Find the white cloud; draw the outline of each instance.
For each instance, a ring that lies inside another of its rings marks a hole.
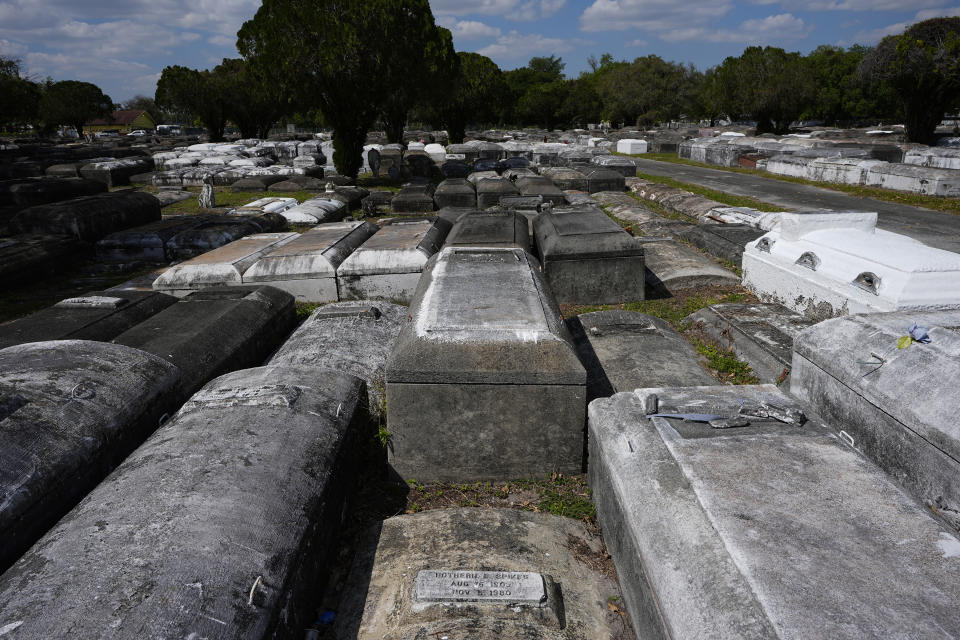
[[[573,50],[576,46],[585,45],[594,43],[576,38],[572,39],[551,38],[545,37],[541,34],[523,34],[511,30],[509,33],[498,37],[496,42],[480,49],[477,53],[493,58],[509,60],[523,60],[530,56],[545,54],[552,55]]]
[[[497,16],[514,21],[533,21],[552,16],[563,8],[566,4],[566,0],[431,0],[430,5],[434,14],[441,17],[454,16],[483,15]]]
[[[631,47],[646,47],[648,43],[646,40],[640,39],[636,39],[626,43],[626,46]]]
[[[854,43],[861,44],[875,44],[888,35],[899,35],[910,26],[917,22],[943,16],[950,17],[960,16],[960,7],[939,9],[930,9],[918,11],[911,20],[892,24],[870,30],[858,31],[849,41],[845,40],[840,45],[847,46]]]
[[[207,39],[208,42],[214,45],[222,47],[232,46],[236,44],[236,39],[237,38],[223,35],[217,35],[211,37]]]
[[[23,55],[27,51],[27,47],[20,43],[4,39],[0,39],[0,56],[7,57],[17,58]]]
[[[792,10],[813,11],[899,11],[937,7],[946,4],[948,0],[914,0],[909,6],[905,6],[902,0],[781,0],[780,4],[783,8]]]
[[[458,21],[454,20],[451,24],[443,24],[449,29],[456,40],[475,40],[498,37],[501,33],[501,30],[478,21]]]
[[[595,0],[580,17],[580,28],[585,31],[596,31],[641,29],[651,33],[674,30],[706,27],[717,19],[726,16],[733,8],[733,3],[729,0]]]
[[[661,38],[669,42],[696,40],[712,42],[725,42],[761,45],[767,45],[772,43],[806,38],[813,31],[813,26],[805,23],[802,19],[788,13],[744,21],[737,29],[723,29],[711,30],[703,28],[678,29],[662,34]]]

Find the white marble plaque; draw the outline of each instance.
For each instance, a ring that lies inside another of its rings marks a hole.
[[[522,603],[540,605],[546,601],[546,591],[543,577],[540,573],[526,572],[471,571],[469,570],[441,569],[439,570],[420,570],[416,577],[414,587],[414,599],[421,602],[499,602]]]

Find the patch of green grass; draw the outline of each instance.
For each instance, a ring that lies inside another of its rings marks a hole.
[[[542,485],[538,486],[539,501],[537,506],[539,511],[559,516],[591,522],[596,519],[596,508],[590,498],[590,489],[580,477],[571,482],[569,478],[558,475],[551,480],[551,485]]]
[[[599,206],[606,215],[632,235],[639,237],[645,235],[640,229],[633,227],[634,223],[618,217],[611,212],[612,205],[607,204],[603,204]]]
[[[327,303],[314,303],[299,301],[295,302],[296,314],[296,320],[298,324],[301,323],[309,317],[316,309],[325,305]]]
[[[737,173],[743,173],[755,175],[770,179],[823,188],[841,192],[858,197],[874,199],[893,203],[919,207],[960,215],[960,199],[954,198],[906,193],[883,188],[815,181],[794,177],[778,175],[755,169],[740,167],[725,167],[701,163],[681,158],[673,153],[652,153],[638,156],[646,159]],[[637,174],[642,178],[652,180],[647,174]],[[682,187],[688,190],[694,185]],[[777,211],[785,210],[778,207]]]
[[[697,352],[706,358],[708,365],[718,376],[722,381],[737,385],[757,384],[759,380],[753,373],[752,368],[746,363],[738,359],[733,351],[725,349],[714,342],[695,337],[690,340]]]
[[[668,177],[639,172],[638,177],[644,180],[684,190],[732,207],[747,207],[768,212],[776,212],[785,211],[784,207],[767,203],[750,197],[734,195],[693,184],[684,182]]]

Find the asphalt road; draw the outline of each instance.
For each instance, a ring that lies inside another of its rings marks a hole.
[[[874,211],[878,213],[878,228],[912,237],[930,246],[960,253],[960,215],[854,196],[840,192],[753,175],[643,159],[634,157],[639,171],[666,177],[735,195],[752,197],[765,202],[791,209],[821,208],[839,210]]]

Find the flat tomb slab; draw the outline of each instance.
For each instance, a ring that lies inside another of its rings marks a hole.
[[[955,605],[960,594],[960,557],[954,552],[960,540],[878,468],[814,420],[800,421],[801,407],[771,384],[754,386],[644,389],[594,401],[589,409],[590,481],[598,515],[638,637],[783,638],[839,639],[846,638],[939,637],[960,631]],[[709,424],[645,415],[654,394],[658,401],[657,415],[695,413],[746,417],[748,426],[715,429]],[[771,412],[793,422],[756,416]]]
[[[181,296],[204,287],[235,285],[241,284],[244,272],[271,251],[298,238],[300,234],[294,233],[266,233],[246,236],[174,266],[169,269],[154,281],[153,289]]]
[[[588,371],[588,395],[591,399],[651,386],[699,386],[717,384],[717,380],[704,367],[696,351],[666,322],[659,318],[641,313],[618,310],[610,310],[582,314],[568,321],[581,358]]]
[[[558,302],[568,304],[612,304],[645,299],[644,245],[637,240],[601,211],[594,208],[586,208],[581,211],[540,214],[534,221],[534,230],[538,251],[546,278]]]
[[[115,231],[137,226],[161,219],[160,203],[152,194],[141,192],[121,191],[71,199],[50,204],[40,205],[24,209],[14,216],[10,224],[15,231],[29,233],[70,235],[82,241],[93,243]]]
[[[683,323],[690,323],[693,327],[706,333],[725,347],[732,350],[742,360],[749,364],[761,382],[781,384],[790,373],[794,339],[802,331],[813,324],[811,320],[779,304],[759,303],[755,304],[725,304],[711,305],[686,317]]]
[[[679,236],[716,257],[727,260],[737,266],[741,264],[744,249],[747,244],[756,240],[765,232],[749,224],[702,224],[689,227],[680,232]]]
[[[340,299],[384,299],[404,304],[409,303],[428,259],[440,249],[452,225],[444,217],[433,220],[396,221],[380,229],[339,265],[337,272],[337,281]]]
[[[264,367],[234,372],[207,385],[0,579],[0,621],[23,621],[16,634],[27,638],[92,637],[246,638],[295,637],[313,622],[314,598],[327,579],[346,494],[352,489],[358,444],[373,436],[366,432],[362,380],[336,372],[312,367]]]
[[[119,462],[157,428],[161,417],[175,408],[175,391],[180,375],[179,369],[159,357],[124,346],[84,340],[63,340],[22,344],[0,350],[0,535],[5,542],[0,549],[0,570],[5,569],[90,490]]]
[[[655,238],[643,241],[648,291],[672,292],[685,289],[717,285],[737,285],[741,280],[733,273],[721,267],[705,256],[672,240]]]
[[[291,241],[272,249],[242,273],[242,281],[246,284],[271,285],[289,293],[301,302],[325,302],[337,300],[339,296],[336,278],[337,269],[356,249],[377,232],[378,228],[375,224],[365,221],[333,223],[318,225]]]
[[[615,581],[600,571],[589,557],[602,551],[600,536],[588,532],[582,523],[567,518],[508,509],[477,509],[453,508],[393,517],[364,533],[343,593],[334,630],[335,637],[377,640],[385,636],[405,639],[445,635],[480,639],[517,638],[571,640],[616,637],[623,623],[605,604],[618,590]],[[415,541],[426,539],[433,541],[427,547]]]
[[[96,245],[96,255],[99,260],[110,262],[126,262],[141,261],[162,263],[172,261],[173,257],[167,249],[169,241],[179,234],[215,220],[214,216],[198,215],[172,217],[112,233],[98,241]]]
[[[857,315],[825,321],[805,330],[795,338],[790,392],[815,408],[833,428],[843,431],[842,437],[871,459],[954,527],[960,527],[960,430],[957,420],[958,398],[955,387],[960,371],[960,311],[908,312]],[[916,343],[898,350],[897,342],[915,322],[928,330],[930,343]]]
[[[391,463],[403,478],[451,481],[523,477],[558,470],[576,473],[582,458],[582,411],[585,395],[585,371],[578,360],[557,307],[531,256],[518,248],[444,248],[425,269],[410,309],[411,321],[404,328],[387,365],[388,426],[392,435]]]
[[[155,291],[90,291],[80,296],[65,299],[52,306],[25,317],[0,325],[0,348],[26,343],[68,339],[83,340],[108,341],[127,330],[175,303],[177,298]]]

